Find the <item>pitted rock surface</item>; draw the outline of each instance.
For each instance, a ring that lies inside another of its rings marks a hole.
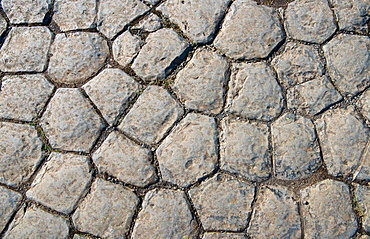
[[[48,12],[52,4],[52,0],[36,0],[32,1],[24,0],[2,0],[1,4],[7,16],[12,24],[18,24],[25,23],[29,24],[36,23],[43,23]]]
[[[128,31],[126,31],[118,37],[115,40],[113,44],[113,54],[116,61],[123,66],[125,66],[131,63],[134,57],[139,53],[142,43],[141,39],[137,36],[133,35]]]
[[[5,227],[8,222],[17,209],[17,208],[20,204],[22,199],[22,195],[16,192],[1,186],[0,187],[0,197],[2,201],[0,204],[0,231],[2,231]]]
[[[355,196],[360,209],[363,217],[362,218],[362,222],[363,226],[366,231],[370,231],[370,218],[367,213],[370,211],[370,187],[368,186],[356,185],[355,188]]]

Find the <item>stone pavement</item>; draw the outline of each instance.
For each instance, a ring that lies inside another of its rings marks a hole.
[[[206,239],[227,238],[370,238],[370,0],[297,0],[279,8],[259,4],[251,0],[101,0],[1,0],[0,16],[0,238],[71,238],[76,239],[99,238],[202,238]],[[282,1],[258,1],[278,7]]]

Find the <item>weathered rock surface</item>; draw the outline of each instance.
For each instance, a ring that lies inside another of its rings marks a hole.
[[[1,200],[0,207],[0,231],[2,231],[20,204],[22,199],[22,195],[16,192],[6,188],[0,186],[0,197],[2,201]]]
[[[0,16],[0,35],[2,35],[5,31],[7,28],[7,23],[4,17],[2,16]]]
[[[43,23],[46,15],[50,8],[52,4],[52,0],[36,0],[32,1],[24,0],[3,0],[1,3],[4,10],[9,19],[12,24],[29,23],[27,24],[34,23]]]
[[[359,185],[355,185],[355,197],[357,201],[360,211],[361,209],[362,222],[364,230],[369,231],[370,231],[370,218],[369,214],[370,208],[370,187],[366,186]]]
[[[117,37],[113,43],[112,50],[113,48],[113,54],[116,61],[123,66],[125,66],[131,63],[134,57],[139,53],[142,43],[142,42],[139,37],[133,35],[128,31],[125,32]]]
[[[209,232],[205,232],[202,238],[205,239],[243,239],[247,238],[246,236],[242,234],[228,233],[223,233]]]
[[[360,180],[366,180],[370,181],[370,142],[368,141],[366,146],[363,152],[362,153],[359,165],[357,169],[355,171],[353,175],[353,179]]]
[[[359,106],[361,107],[360,110],[365,117],[370,121],[370,90],[366,90],[360,97],[358,103]]]
[[[161,18],[154,14],[150,14],[144,18],[132,27],[132,29],[137,30],[139,30],[149,32],[153,32],[157,30],[162,27]]]

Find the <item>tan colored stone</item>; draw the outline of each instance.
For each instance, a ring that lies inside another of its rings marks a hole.
[[[11,24],[18,24],[25,23],[29,24],[32,23],[42,23],[45,21],[45,17],[47,13],[52,5],[52,0],[31,0],[33,1],[25,0],[2,0],[1,3],[4,11],[10,20]]]
[[[0,187],[0,201],[1,199],[0,208],[0,231],[2,231],[3,230],[10,219],[15,212],[17,208],[20,204],[22,199],[22,195],[16,192],[1,186]]]
[[[142,42],[140,38],[131,34],[128,30],[115,39],[113,43],[112,50],[113,48],[113,54],[116,61],[123,66],[126,66],[131,63],[134,58],[139,52],[141,48]]]
[[[247,238],[246,236],[242,234],[228,233],[223,233],[209,232],[205,232],[202,238],[205,239],[243,239]]]
[[[366,186],[359,185],[355,185],[355,197],[359,207],[361,211],[361,215],[363,227],[365,231],[370,231],[370,214],[369,216],[370,208],[370,187]]]
[[[149,32],[153,32],[161,28],[162,27],[161,18],[156,15],[151,13],[152,14],[147,15],[144,19],[141,20],[136,24],[131,29],[138,30]]]

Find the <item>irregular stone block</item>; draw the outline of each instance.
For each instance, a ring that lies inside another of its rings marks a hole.
[[[205,239],[243,239],[247,238],[246,236],[242,234],[228,233],[223,233],[209,232],[205,232],[202,238]]]
[[[363,227],[365,231],[370,231],[370,214],[369,216],[370,208],[370,187],[359,185],[355,185],[355,194],[356,200],[361,211],[362,221]]]
[[[7,23],[4,17],[2,16],[0,16],[0,35],[2,35],[7,29]]]
[[[25,0],[2,0],[1,3],[4,10],[9,19],[12,24],[18,24],[25,23],[29,24],[34,23],[43,23],[46,15],[50,8],[52,4],[52,0],[35,0],[31,1]]]
[[[139,37],[133,35],[128,31],[125,32],[117,37],[113,43],[112,50],[113,48],[113,54],[116,61],[123,66],[125,66],[131,63],[133,59],[139,52],[140,51],[142,42]]]
[[[161,18],[156,15],[151,13],[152,14],[150,14],[133,26],[132,25],[132,29],[137,30],[139,30],[149,32],[153,32],[161,28],[162,27]]]
[[[370,121],[370,90],[366,90],[359,98],[358,105],[361,107],[359,108],[363,115]]]
[[[22,195],[16,192],[6,188],[0,186],[0,196],[1,200],[0,207],[0,231],[2,231],[3,230],[10,219],[15,212],[17,208],[20,204],[22,199]]]

